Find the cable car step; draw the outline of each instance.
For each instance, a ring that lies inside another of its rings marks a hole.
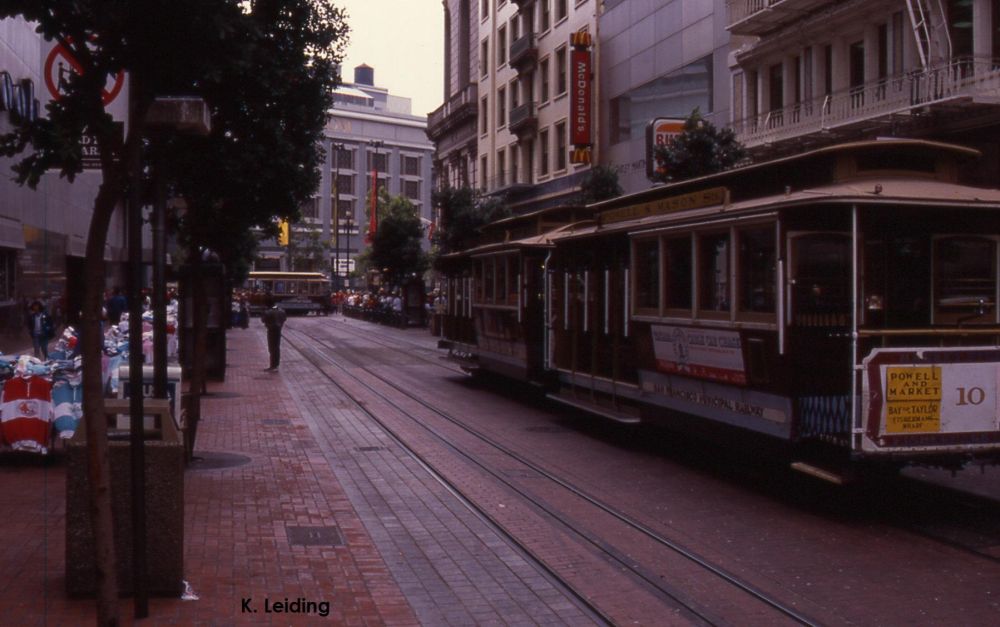
[[[833,471],[826,469],[804,462],[791,462],[790,467],[794,470],[831,483],[837,485],[845,485],[848,481],[848,477]]]
[[[639,416],[627,412],[627,410],[619,410],[577,399],[568,397],[558,393],[550,393],[545,396],[549,399],[613,421],[625,424],[638,424],[642,421]]]

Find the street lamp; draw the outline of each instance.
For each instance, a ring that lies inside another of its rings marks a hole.
[[[351,268],[350,263],[351,241],[351,234],[353,226],[353,210],[348,208],[345,212],[346,232],[347,232],[346,253],[345,251],[348,280],[348,287]]]
[[[345,147],[343,143],[336,142],[331,144],[331,148],[334,152],[334,156],[335,172],[333,186],[333,216],[334,238],[335,252],[334,283],[336,286],[339,282],[340,240],[339,188],[339,156]]]

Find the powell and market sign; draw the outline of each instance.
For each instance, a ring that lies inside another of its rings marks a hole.
[[[15,81],[7,71],[0,71],[0,111],[7,112],[11,122],[15,124],[34,121],[38,118],[40,103],[35,97],[34,82],[29,77]]]

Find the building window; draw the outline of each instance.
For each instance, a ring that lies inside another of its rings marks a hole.
[[[970,59],[973,54],[973,0],[947,0],[948,25],[952,46],[952,57]]]
[[[488,160],[486,156],[482,156],[480,166],[480,187],[483,191],[487,191],[487,182],[488,164]]]
[[[489,17],[489,2],[483,1],[481,3],[482,12],[481,10],[481,18],[485,20],[485,19]]]
[[[865,81],[865,48],[864,41],[853,42],[849,46],[849,85],[852,89],[862,87]]]
[[[519,20],[518,16],[516,16],[510,20],[510,40],[512,43],[517,40],[520,36]]]
[[[518,80],[516,79],[509,83],[510,102],[510,106],[511,110],[515,109],[519,104],[519,89]]]
[[[357,225],[354,214],[355,208],[355,201],[352,199],[341,199],[338,204],[337,209],[339,213],[338,221],[341,232],[349,232],[356,233],[356,229]]]
[[[547,129],[540,132],[539,137],[539,174],[546,177],[549,173],[549,150],[549,132]]]
[[[497,152],[496,169],[496,181],[495,188],[503,187],[506,183],[505,177],[506,173],[505,171],[506,161],[505,151],[501,149]]]
[[[824,45],[823,53],[824,55],[824,96],[832,95],[833,89],[833,50],[832,45]]]
[[[368,152],[368,170],[375,170],[379,172],[388,172],[388,154],[384,152]]]
[[[498,68],[504,66],[507,60],[506,56],[507,50],[507,33],[506,26],[502,26],[498,29],[496,51],[497,59],[497,64]]]
[[[418,156],[401,155],[400,160],[400,169],[402,174],[408,176],[419,176],[420,172],[421,158]]]
[[[15,298],[16,275],[16,267],[17,251],[13,250],[2,249],[0,252],[0,301],[11,301]]]
[[[566,122],[560,122],[555,125],[556,158],[556,170],[561,171],[565,170],[567,166],[567,147]]]
[[[488,38],[481,42],[480,64],[481,68],[481,76],[484,77],[488,76],[489,72],[489,53]]]
[[[344,194],[353,195],[355,191],[355,176],[350,174],[341,174],[337,177],[336,188],[337,193],[342,195]]]
[[[540,15],[539,20],[539,32],[543,33],[549,30],[550,26],[550,15],[549,0],[540,0],[538,1]]]
[[[403,186],[404,196],[412,200],[419,201],[420,199],[420,181],[403,180]]]
[[[540,84],[540,103],[546,103],[549,99],[549,59],[547,58],[540,62],[539,70]]]
[[[769,111],[774,111],[782,109],[783,105],[784,92],[783,87],[783,65],[779,63],[769,67]]]
[[[556,67],[556,95],[561,95],[566,93],[567,89],[567,50],[565,45],[556,51],[555,59]]]
[[[346,148],[342,150],[335,150],[333,156],[333,165],[335,169],[341,169],[354,170],[354,151]]]
[[[488,130],[489,109],[488,104],[488,97],[484,96],[481,100],[480,123],[480,131],[482,135],[487,134]]]
[[[555,0],[555,21],[558,22],[563,19],[567,17],[568,9],[568,5],[567,0]]]
[[[709,56],[611,99],[610,104],[610,133],[612,144],[644,136],[646,124],[656,117],[671,117],[686,118],[696,108],[703,112],[711,112],[713,100],[712,58]]]
[[[315,220],[319,217],[319,197],[315,197],[300,205],[300,211],[301,215],[304,219]]]
[[[774,313],[776,296],[776,255],[775,232],[773,225],[743,230],[738,232],[739,242],[739,310],[743,312],[760,313]]]
[[[730,300],[730,279],[729,275],[730,261],[730,239],[728,233],[723,233],[704,235],[699,238],[699,255],[700,259],[699,270],[699,309],[704,312],[728,312]]]
[[[497,90],[497,128],[502,128],[506,126],[506,119],[507,115],[506,106],[507,101],[506,96],[506,89],[502,87]]]
[[[519,181],[519,150],[517,144],[512,144],[509,149],[510,153],[511,174],[510,179],[510,184],[517,184]]]

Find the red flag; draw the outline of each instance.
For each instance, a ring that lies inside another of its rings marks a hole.
[[[371,204],[369,226],[368,233],[366,237],[366,242],[370,244],[372,242],[377,229],[377,198],[378,192],[377,185],[378,181],[377,174],[377,169],[373,168],[372,173],[371,198]]]

